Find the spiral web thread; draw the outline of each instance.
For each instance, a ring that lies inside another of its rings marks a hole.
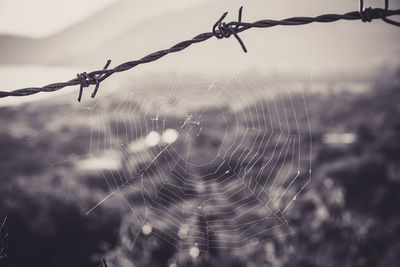
[[[285,213],[311,179],[311,135],[308,118],[307,105],[300,89],[290,89],[297,87],[283,84],[273,78],[261,78],[256,75],[248,74],[231,77],[221,77],[213,80],[191,76],[174,79],[168,87],[159,85],[131,90],[121,89],[79,110],[80,116],[89,120],[88,153],[56,162],[51,162],[52,168],[72,162],[84,175],[85,164],[96,158],[107,159],[96,182],[100,189],[92,188],[96,201],[84,210],[89,217],[100,207],[106,206],[108,201],[120,200],[129,212],[123,242],[131,250],[139,240],[149,235],[157,236],[180,250],[204,252],[220,248],[241,248],[293,232],[285,218]],[[50,128],[41,131],[29,139],[33,144],[40,139],[46,139]],[[42,154],[50,161],[51,155]]]

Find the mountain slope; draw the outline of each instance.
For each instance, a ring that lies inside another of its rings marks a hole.
[[[50,64],[55,62],[63,64],[62,59],[75,57],[81,53],[85,53],[89,51],[95,50],[98,45],[113,39],[142,21],[159,16],[160,14],[167,13],[190,6],[194,6],[204,1],[198,1],[190,0],[182,3],[178,0],[160,1],[155,0],[147,1],[138,1],[124,0],[116,3],[87,18],[83,21],[47,38],[36,39],[6,35],[0,36],[1,51],[0,52],[0,63],[25,63]]]

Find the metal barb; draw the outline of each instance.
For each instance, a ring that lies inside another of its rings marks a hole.
[[[96,85],[94,90],[91,96],[91,98],[95,98],[96,95],[99,88],[100,80],[102,76],[103,75],[94,75],[94,78],[96,82]],[[103,70],[106,70],[109,66],[111,62],[111,60],[109,59],[103,68]]]
[[[82,72],[84,73],[79,73],[77,74],[77,78],[80,84],[80,88],[78,98],[77,100],[80,102],[81,102],[82,95],[83,93],[83,89],[84,87],[88,87],[90,84],[88,80],[90,78],[86,72]]]
[[[387,18],[389,15],[389,0],[385,0],[385,5],[384,9],[372,9],[371,7],[365,8],[364,7],[364,0],[360,0],[359,3],[359,9],[360,19],[364,22],[370,22],[375,19],[381,19],[385,22],[392,25],[400,27],[400,22],[395,21]]]
[[[98,91],[101,79],[103,75],[104,74],[99,74],[95,75],[92,73],[88,74],[87,72],[82,72],[84,73],[78,73],[77,75],[77,79],[80,85],[80,87],[79,94],[77,99],[80,103],[82,98],[83,92],[83,88],[88,86],[89,88],[90,84],[95,84],[95,88],[91,96],[93,98],[95,97]],[[108,60],[103,69],[103,71],[107,69],[111,62],[111,60]]]
[[[387,23],[392,25],[400,27],[400,22],[389,19],[385,16],[386,17],[382,17],[382,20]],[[389,11],[389,0],[385,0],[385,11]]]
[[[237,33],[238,32],[240,23],[241,23],[243,6],[239,9],[238,15],[238,19],[237,23],[235,27],[232,26],[231,23],[226,24],[228,23],[223,22],[224,19],[228,13],[229,12],[225,12],[221,17],[213,26],[212,30],[215,37],[219,39],[225,38],[229,38],[232,34],[234,36],[239,43],[245,53],[247,52],[247,50],[243,42]]]

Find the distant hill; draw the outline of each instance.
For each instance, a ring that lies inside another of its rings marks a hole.
[[[111,43],[128,32],[136,25],[143,21],[154,20],[154,18],[165,12],[169,13],[177,9],[196,6],[196,1],[190,0],[183,3],[176,1],[138,1],[122,0],[108,7],[80,22],[54,35],[44,38],[37,39],[24,37],[5,35],[0,35],[0,43],[1,47],[0,56],[0,63],[18,63],[51,64],[79,64],[83,61],[81,56],[91,52],[96,53],[103,52],[97,48],[105,43]],[[87,63],[87,57],[83,60]]]
[[[0,42],[1,46],[0,55],[0,63],[22,63],[37,62],[41,62],[36,58],[35,60],[35,55],[38,55],[38,50],[42,44],[40,40],[35,39],[26,37],[13,36],[9,35],[0,36]]]

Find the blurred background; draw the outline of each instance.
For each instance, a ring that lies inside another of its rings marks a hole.
[[[159,60],[113,76],[103,82],[95,99],[90,99],[91,87],[85,89],[82,103],[76,101],[79,88],[71,87],[56,92],[0,99],[0,266],[102,266],[101,259],[105,258],[109,266],[395,266],[400,262],[400,179],[400,65],[400,29],[382,22],[340,21],[335,23],[248,30],[240,34],[249,52],[245,54],[234,38],[219,40],[215,38]],[[196,1],[68,0],[0,0],[0,89],[6,91],[73,79],[76,73],[101,69],[109,58],[112,66],[135,59],[211,30],[212,25],[225,11],[229,11],[226,21],[236,20],[239,7],[243,5],[243,22],[358,11],[358,0],[310,0]],[[383,7],[384,1],[365,1],[365,6]],[[400,8],[400,1],[391,0],[391,9]]]

